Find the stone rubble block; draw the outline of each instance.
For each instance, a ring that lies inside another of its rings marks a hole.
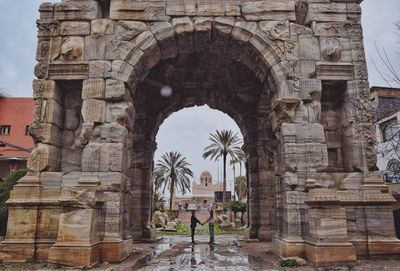
[[[133,66],[126,62],[119,60],[114,60],[112,63],[112,65],[111,78],[125,82],[128,82],[130,77],[132,74],[134,70]]]
[[[132,20],[133,17],[137,20],[150,21],[167,21],[170,17],[166,15],[166,9],[164,0],[143,1],[119,0],[112,0],[110,7],[110,18],[117,20]]]
[[[41,106],[42,110],[40,118],[40,122],[43,123],[50,123],[62,129],[63,127],[64,120],[63,107],[57,102],[54,100],[51,99],[47,100],[40,100],[42,101],[42,105]]]
[[[64,187],[68,188],[72,188],[76,187],[79,183],[80,177],[82,173],[80,171],[78,172],[73,172],[67,173],[62,176],[62,181],[61,186]]]
[[[174,27],[177,34],[178,53],[185,54],[192,52],[194,46],[193,37],[192,35],[194,31],[194,25],[192,20],[188,17],[182,17],[180,18],[176,18],[172,19],[172,23]]]
[[[107,100],[114,101],[118,101],[123,100],[128,96],[128,92],[129,92],[123,81],[116,80],[112,79],[108,79],[106,80],[105,89],[105,99]]]
[[[94,123],[92,122],[83,122],[82,125],[79,137],[80,143],[80,145],[86,145],[89,141],[91,139],[94,126]]]
[[[85,50],[86,51],[85,55],[85,59],[88,60],[98,60],[105,59],[107,47],[107,35],[93,35],[89,36],[85,36]]]
[[[93,130],[92,136],[91,140],[95,142],[119,143],[121,143],[125,141],[128,135],[128,129],[124,126],[120,125],[119,123],[113,122],[111,123],[107,123],[102,125],[96,126]]]
[[[99,215],[98,210],[87,208],[89,209],[78,209],[67,212],[62,213],[60,216],[60,227],[58,233],[57,242],[64,242],[71,243],[69,242],[81,243],[85,242],[94,241],[93,239],[96,235],[95,226],[96,228],[96,223],[93,223],[93,221],[97,220]],[[51,255],[50,258],[51,261]]]
[[[85,147],[82,156],[82,171],[85,172],[108,172],[106,171],[120,172],[123,170],[125,161],[123,149],[124,149],[124,145],[121,143],[91,143]]]
[[[166,5],[166,15],[171,16],[195,16],[197,12],[197,5],[196,1],[191,1],[185,0],[181,1],[167,0]]]
[[[28,170],[34,172],[48,171],[55,172],[59,170],[60,162],[61,150],[55,146],[50,145],[46,144],[38,143],[36,148],[32,151],[28,159],[27,166]]]
[[[106,83],[104,79],[98,78],[91,78],[83,81],[82,94],[82,98],[83,100],[90,99],[104,99],[105,95],[105,91]]]
[[[283,123],[281,127],[281,133],[284,143],[321,143],[321,144],[325,143],[325,136],[324,129],[322,125],[318,123],[299,124],[293,123]]]
[[[328,165],[328,157],[326,144],[310,143],[284,143],[282,152],[283,158],[283,163],[285,170],[294,172],[295,171],[320,171],[326,169]]]
[[[37,79],[33,80],[33,98],[36,99],[43,99],[54,100],[60,104],[61,104],[62,100],[62,96],[60,91],[56,89],[56,86],[55,81],[49,80],[44,80]]]
[[[155,22],[150,25],[150,30],[155,37],[158,41],[163,41],[170,38],[175,36],[175,30],[173,26],[170,22]]]
[[[94,35],[110,35],[114,34],[115,28],[115,23],[113,20],[107,19],[97,19],[91,21],[91,34]]]
[[[320,49],[318,39],[313,36],[300,35],[299,38],[299,55],[300,59],[309,60],[319,60],[321,59],[320,54]]]
[[[103,191],[111,191],[115,192],[122,191],[125,189],[127,181],[126,177],[122,174],[118,172],[82,172],[80,175],[80,182],[90,183],[98,183],[101,187]]]
[[[241,12],[240,7],[238,2],[230,1],[232,2],[224,1],[225,2],[218,1],[214,2],[204,1],[198,1],[197,6],[197,16],[240,16]]]
[[[40,20],[44,21],[53,19],[54,15],[54,5],[53,3],[45,2],[47,3],[43,3],[39,6]]]
[[[63,143],[63,131],[58,127],[50,123],[42,123],[39,125],[38,132],[36,138],[39,142],[48,144],[53,145],[58,147],[62,147]]]
[[[217,30],[218,32],[226,35],[230,35],[235,24],[235,19],[232,17],[218,17],[214,19],[213,28]]]
[[[92,20],[96,19],[100,17],[101,11],[100,5],[98,1],[90,0],[81,1],[77,0],[70,0],[68,1],[64,1],[55,4],[54,19],[62,21],[65,20]]]
[[[343,22],[347,21],[347,7],[346,3],[309,3],[309,9],[308,18],[310,21],[327,22],[335,21],[339,22]]]
[[[133,125],[135,112],[133,104],[129,102],[125,102],[113,103],[109,102],[108,104],[107,102],[106,113],[106,121],[111,123],[116,122],[123,126],[130,128],[133,128]]]
[[[232,32],[232,36],[239,41],[248,42],[256,31],[257,27],[258,27],[256,22],[236,22],[233,28]]]
[[[79,147],[71,146],[73,147],[64,147],[62,150],[61,168],[64,173],[76,172],[81,170],[81,159],[83,148]]]
[[[110,61],[98,60],[91,60],[93,61],[89,61],[89,77],[92,78],[111,78],[112,64]]]
[[[272,0],[268,1],[246,2],[242,3],[242,15],[246,21],[272,20],[277,21],[287,21],[285,20],[296,21],[295,12],[295,1],[293,0],[284,1],[278,0]]]
[[[60,23],[60,35],[63,36],[83,36],[90,35],[90,22],[84,21],[64,21]]]
[[[82,109],[82,113],[83,121],[86,122],[90,122],[101,123],[105,122],[106,118],[105,114],[106,110],[106,102],[101,100],[91,99],[87,99],[83,101]]]
[[[50,190],[55,191],[59,191],[61,187],[62,179],[64,173],[60,172],[44,172],[40,173],[40,181],[42,189],[47,191]]]

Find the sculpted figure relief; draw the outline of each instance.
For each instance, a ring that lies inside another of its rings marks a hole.
[[[308,1],[306,0],[298,0],[296,3],[295,9],[296,15],[296,23],[301,25],[305,25],[307,21],[308,9]]]
[[[64,61],[68,61],[81,60],[83,59],[84,41],[82,37],[68,37],[68,38],[64,40],[63,44],[61,46],[61,60]]]

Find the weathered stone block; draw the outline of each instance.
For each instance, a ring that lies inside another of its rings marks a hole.
[[[106,106],[106,102],[101,100],[91,99],[87,99],[83,101],[82,110],[82,115],[84,122],[99,122],[101,123],[105,121],[106,117],[105,112]]]
[[[54,13],[54,19],[59,20],[91,20],[96,19],[100,16],[101,10],[99,2],[91,0],[85,1],[72,0],[68,1],[64,1],[60,3],[56,3]]]
[[[141,2],[126,0],[112,0],[110,8],[110,18],[118,20],[129,20],[133,18],[137,20],[151,21],[160,20],[167,20],[170,18],[166,16],[165,5],[165,1],[139,1]]]
[[[96,60],[91,60],[93,61],[89,61],[89,77],[94,78],[109,78],[111,77],[112,65],[110,61]]]
[[[242,4],[242,15],[246,21],[270,20],[279,21],[283,21],[287,20],[294,21],[295,19],[295,1],[291,0],[285,1],[274,0],[272,1],[264,1],[250,2],[246,2]]]
[[[98,78],[92,78],[83,81],[82,95],[82,99],[103,99],[105,95],[105,86],[106,84],[104,79]]]
[[[93,35],[89,36],[85,36],[85,50],[86,51],[85,55],[85,59],[88,60],[98,60],[105,59],[106,54],[107,40],[107,36],[105,35]]]
[[[61,92],[57,89],[56,88],[55,81],[49,80],[41,80],[35,79],[33,82],[33,98],[36,99],[50,99],[54,100],[59,103],[63,102],[61,96],[62,98]]]
[[[106,81],[105,90],[105,99],[107,100],[111,100],[116,101],[123,100],[128,94],[128,90],[123,81],[115,80],[111,79],[107,79]]]
[[[283,143],[325,143],[325,138],[324,129],[322,125],[318,123],[301,124],[289,123],[283,123],[281,127],[281,134],[283,138]]]
[[[115,23],[113,20],[107,19],[97,19],[91,21],[91,34],[98,35],[109,35],[114,34],[115,27]]]
[[[121,102],[119,103],[107,103],[106,116],[106,121],[109,122],[116,122],[123,126],[130,127],[132,127],[134,119],[134,108],[132,103],[126,102]]]
[[[35,149],[34,149],[30,155],[27,163],[27,167],[30,171],[34,172],[45,171],[51,171],[55,172],[59,170],[59,166],[61,151],[60,149],[54,146],[45,144],[39,143]]]
[[[65,36],[83,36],[90,35],[90,23],[85,21],[62,21],[60,25],[60,35]]]

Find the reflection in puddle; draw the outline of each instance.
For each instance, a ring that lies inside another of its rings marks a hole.
[[[176,253],[166,253],[166,255],[157,253],[158,256],[154,257],[142,270],[152,270],[156,271],[173,270],[223,270],[265,270],[260,260],[246,253],[239,251],[238,244],[234,242],[211,245],[207,243],[191,244],[187,242],[185,243],[177,243],[175,247],[170,243],[159,244],[161,250],[167,250],[172,247]]]

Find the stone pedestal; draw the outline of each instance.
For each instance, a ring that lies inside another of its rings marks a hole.
[[[296,256],[300,257],[304,257],[304,242],[302,238],[280,238],[276,236],[272,239],[274,255],[275,254],[284,257],[292,257]]]
[[[103,241],[101,245],[101,260],[104,262],[119,262],[123,260],[128,257],[131,253],[133,249],[133,242],[132,238],[126,239],[128,240]]]
[[[50,249],[48,258],[48,262],[78,267],[90,267],[100,262],[101,258],[101,227],[102,223],[101,218],[101,207],[103,203],[103,196],[102,191],[81,187],[81,190],[68,189],[64,188],[60,197],[60,202],[67,202],[75,208],[65,210],[60,216],[57,241]]]
[[[340,206],[340,202],[334,190],[324,189],[313,189],[309,194],[306,203],[311,207],[308,211],[309,223],[309,233],[308,233],[305,245],[305,255],[308,260],[316,264],[334,262],[352,262],[356,261],[356,250],[353,244],[348,241],[346,214],[346,209]]]
[[[260,241],[271,242],[273,237],[276,233],[276,230],[271,230],[270,228],[266,227],[260,227],[260,229],[258,231],[258,237]]]

